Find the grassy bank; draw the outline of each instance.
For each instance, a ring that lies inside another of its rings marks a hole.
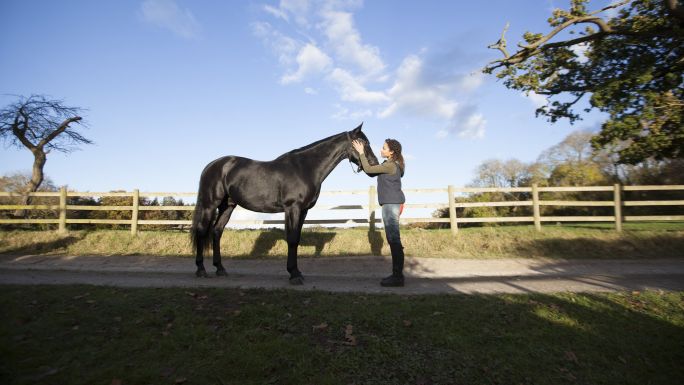
[[[313,292],[212,289],[127,289],[85,286],[29,287],[2,286],[0,297],[3,315],[0,319],[0,383],[8,384],[294,384],[673,384],[684,376],[684,293],[651,292],[614,294],[395,296],[340,294]]]
[[[608,225],[545,226],[540,233],[531,226],[505,226],[461,229],[455,238],[448,230],[402,229],[402,239],[407,255],[419,257],[450,258],[534,258],[542,257],[557,258],[675,258],[684,257],[684,224],[679,223],[626,224],[623,233],[617,233]],[[192,255],[187,232],[173,231],[142,231],[135,237],[125,230],[99,230],[95,231],[72,231],[62,237],[53,231],[0,231],[0,253],[8,254],[143,255],[187,256]],[[327,257],[357,255],[388,255],[389,249],[382,230],[370,232],[366,229],[319,229],[305,229],[299,251],[302,257]],[[283,230],[226,230],[222,239],[222,251],[225,256],[237,258],[278,258],[288,255]]]

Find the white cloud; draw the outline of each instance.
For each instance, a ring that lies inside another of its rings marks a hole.
[[[396,74],[396,80],[394,84],[387,93],[393,102],[384,110],[380,113],[380,117],[388,117],[400,111],[406,112],[422,116],[427,116],[440,117],[446,119],[451,119],[454,115],[458,106],[456,101],[448,97],[448,89],[427,85],[422,81],[423,67],[423,61],[418,57],[413,55],[404,59]]]
[[[253,33],[258,37],[261,38],[265,45],[267,45],[278,58],[279,62],[284,65],[292,65],[295,61],[295,55],[299,48],[300,44],[296,40],[284,35],[275,29],[267,22],[256,22],[251,24]]]
[[[305,93],[311,95],[317,95],[318,93],[318,91],[310,87],[306,87],[304,90]]]
[[[352,14],[348,12],[330,11],[325,11],[321,13],[323,19],[320,25],[328,39],[328,43],[335,52],[336,57],[341,63],[353,66],[360,71],[363,78],[370,78],[381,75],[385,68],[385,65],[380,57],[379,48],[368,44],[363,44],[361,36],[357,29],[354,26],[353,18]]]
[[[297,56],[296,61],[298,65],[298,68],[295,72],[284,75],[281,79],[281,83],[284,84],[299,82],[309,76],[315,75],[324,72],[332,63],[331,59],[317,47],[311,44],[308,44],[302,47]]]
[[[309,25],[308,16],[309,18],[309,12],[311,8],[311,2],[308,0],[280,0],[279,8],[282,12],[292,14],[296,23],[304,27],[308,27]]]
[[[470,73],[461,77],[458,82],[458,87],[461,91],[466,92],[471,92],[479,88],[482,84],[484,80],[484,74],[480,71],[476,71],[471,73]]]
[[[379,91],[368,91],[361,82],[347,71],[340,68],[335,68],[329,76],[329,78],[335,85],[341,96],[342,100],[353,102],[368,103],[375,103],[386,102],[389,100],[386,94]]]
[[[333,0],[327,1],[281,0],[277,7],[264,6],[265,13],[287,23],[278,23],[278,29],[265,22],[253,23],[254,34],[261,37],[277,56],[285,71],[279,82],[284,85],[313,80],[313,76],[319,76],[338,93],[340,101],[332,118],[360,120],[369,116],[385,118],[399,114],[422,117],[435,121],[443,121],[444,127],[436,136],[443,138],[452,135],[459,138],[480,138],[484,136],[486,120],[473,103],[464,103],[483,84],[484,76],[480,71],[465,74],[456,72],[453,65],[461,62],[462,55],[454,55],[455,49],[426,58],[429,49],[421,49],[418,54],[406,56],[395,71],[390,71],[384,62],[379,48],[364,41],[360,32],[355,26],[353,10],[363,3],[359,0]],[[303,92],[313,95],[316,91],[308,83]],[[367,107],[373,105],[374,112]]]
[[[539,108],[546,105],[547,104],[547,100],[546,96],[538,94],[533,91],[531,91],[527,94],[523,93],[521,95],[530,101],[536,107],[534,108]]]
[[[475,113],[468,116],[463,117],[459,123],[456,127],[457,131],[458,129],[457,135],[462,138],[471,139],[479,139],[484,137],[486,121],[481,113]]]
[[[289,18],[286,12],[279,8],[274,7],[269,5],[264,5],[263,8],[267,13],[269,13],[277,18],[284,19],[282,20],[289,21]]]
[[[144,21],[162,28],[170,30],[179,36],[187,39],[191,39],[199,37],[200,27],[193,14],[187,9],[182,9],[176,4],[174,0],[145,0],[141,5],[139,14]]]

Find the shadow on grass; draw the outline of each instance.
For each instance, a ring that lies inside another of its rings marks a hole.
[[[285,234],[283,230],[275,229],[261,231],[255,241],[252,249],[247,256],[250,257],[262,257],[268,255],[278,242],[285,239]],[[299,247],[313,246],[315,249],[313,256],[318,258],[322,255],[326,245],[333,241],[337,233],[325,232],[312,232],[302,231]],[[382,233],[376,229],[369,229],[367,236],[371,254],[375,256],[381,256],[384,243],[384,238]],[[285,252],[284,256],[288,255]],[[347,255],[354,255],[353,253]]]
[[[564,258],[579,259],[619,259],[642,258],[684,258],[684,237],[665,233],[661,235],[645,238],[633,237],[623,237],[619,239],[609,240],[590,238],[565,239],[561,238],[537,239],[522,243],[518,248],[517,253],[523,257],[527,256],[532,257]]]
[[[145,383],[155,378],[167,383],[180,378],[191,378],[198,383],[347,383],[478,384],[674,384],[684,376],[684,356],[680,294],[601,294],[519,295],[385,296],[215,288],[179,289],[125,289],[88,286],[6,286],[0,293],[5,314],[0,320],[0,349],[6,359],[0,364],[0,378],[5,383],[28,384],[72,383],[101,383],[116,378],[125,383]],[[216,357],[226,364],[205,370],[207,357]],[[222,349],[217,356],[217,346],[249,346],[249,349]],[[162,340],[150,348],[150,335]],[[276,354],[288,358],[284,363],[273,359]]]
[[[10,247],[6,249],[2,250],[1,254],[10,255],[44,254],[51,253],[62,250],[75,243],[83,239],[83,235],[69,235],[54,240],[34,243],[27,245],[15,247]]]
[[[275,246],[278,241],[285,239],[285,232],[282,230],[267,230],[265,231],[261,231],[255,241],[252,249],[248,256],[253,257],[258,257],[268,255]],[[299,246],[313,246],[315,250],[313,255],[317,257],[321,256],[326,244],[330,243],[337,234],[328,232],[322,233],[302,232]]]
[[[368,240],[370,245],[371,255],[378,256],[382,255],[382,248],[384,244],[384,240],[383,236],[380,231],[378,231],[376,227],[371,227],[368,231]]]
[[[651,232],[655,231],[662,232],[680,232],[684,230],[684,224],[679,222],[666,223],[660,222],[654,223],[623,223],[623,230],[631,232]],[[615,224],[589,222],[587,223],[565,224],[562,226],[566,228],[590,229],[594,230],[615,231]]]

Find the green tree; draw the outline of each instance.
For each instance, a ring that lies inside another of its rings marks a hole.
[[[575,123],[581,117],[574,109],[579,101],[588,96],[588,106],[584,112],[597,109],[610,115],[592,141],[594,148],[609,148],[617,153],[619,163],[637,164],[653,157],[657,160],[683,158],[684,152],[684,5],[678,0],[623,0],[593,12],[587,11],[588,0],[571,0],[571,10],[556,9],[548,20],[552,30],[546,34],[526,32],[516,53],[508,54],[505,35],[508,24],[498,42],[489,47],[502,51],[504,58],[488,63],[483,72],[496,74],[508,88],[547,96],[548,103],[536,110],[537,116],[545,115],[552,123],[564,117]],[[615,17],[606,16],[608,10],[620,9]]]

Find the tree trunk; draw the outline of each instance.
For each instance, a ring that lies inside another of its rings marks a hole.
[[[46,154],[42,149],[36,148],[32,150],[34,157],[34,162],[32,172],[32,178],[28,183],[24,191],[25,195],[22,196],[19,205],[29,205],[31,202],[31,197],[27,194],[37,191],[44,179],[44,174],[43,169],[46,162]],[[24,218],[26,215],[26,210],[22,209],[17,209],[14,214],[15,217]]]

